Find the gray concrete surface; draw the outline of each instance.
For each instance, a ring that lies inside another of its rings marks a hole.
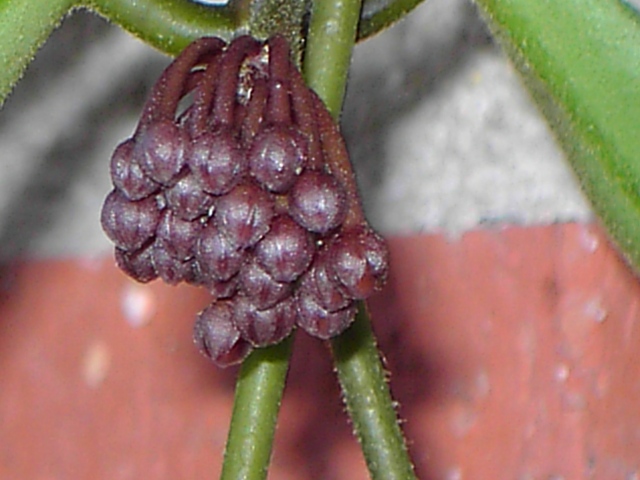
[[[506,60],[495,46],[468,0],[430,0],[393,28],[356,47],[343,120],[343,126],[364,195],[367,212],[375,226],[387,234],[442,231],[453,236],[483,226],[510,223],[525,225],[587,219],[592,215],[551,136]],[[83,12],[68,19],[39,54],[0,115],[0,242],[2,255],[66,256],[99,253],[111,248],[98,225],[101,202],[109,189],[108,162],[113,147],[132,132],[146,94],[168,59],[114,27]]]
[[[590,212],[562,155],[509,63],[495,46],[473,6],[466,0],[431,0],[391,31],[362,44],[356,53],[345,117],[345,128],[361,177],[371,220],[384,232],[442,231],[455,236],[478,226],[504,223],[531,224],[587,219]]]

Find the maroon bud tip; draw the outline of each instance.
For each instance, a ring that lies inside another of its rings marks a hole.
[[[306,171],[300,176],[290,193],[291,202],[290,213],[295,220],[308,230],[323,234],[339,226],[343,221],[347,212],[347,202],[345,192],[336,180],[327,173],[315,171]]]
[[[203,191],[195,177],[191,174],[183,177],[172,187],[165,191],[165,195],[168,206],[180,217],[186,220],[193,220],[197,218],[211,214],[214,206],[214,197]]]
[[[141,137],[137,140],[136,159],[147,174],[155,181],[164,185],[171,184],[184,165],[186,157],[188,142],[186,133],[171,121],[159,121],[151,124],[141,133]]]
[[[182,219],[169,210],[165,210],[158,226],[156,234],[157,238],[161,239],[166,247],[169,254],[173,257],[182,260],[187,260],[193,256],[195,244],[202,229],[202,224],[198,221],[187,221]]]
[[[160,185],[146,175],[138,163],[134,160],[133,153],[136,142],[132,139],[127,139],[116,148],[111,158],[110,165],[110,173],[112,181],[115,187],[124,193],[129,200],[140,200],[154,193],[159,190]]]
[[[233,311],[230,302],[216,302],[208,307],[197,316],[194,328],[193,338],[201,353],[220,367],[225,367],[240,363],[250,352],[252,348],[250,344],[240,337],[240,333],[232,322]]]
[[[253,183],[247,183],[236,187],[226,195],[220,197],[217,206],[215,217],[218,227],[234,245],[240,248],[246,248],[255,244],[269,231],[271,220],[274,214],[273,200],[268,193]]]
[[[369,228],[360,228],[342,234],[328,249],[328,267],[330,271],[339,281],[353,299],[365,299],[385,284],[388,267],[388,252],[383,240]]]
[[[347,307],[334,312],[329,312],[323,308],[317,303],[309,295],[297,295],[297,308],[298,314],[297,325],[312,336],[325,340],[336,336],[342,333],[354,321],[356,310],[356,304],[353,302]]]
[[[117,190],[112,190],[106,199],[101,212],[101,221],[102,227],[106,234],[119,248],[129,251],[137,250],[154,236],[156,228],[160,219],[160,211],[155,196],[136,201],[129,201],[124,194]]]
[[[332,312],[345,308],[350,304],[352,299],[334,276],[329,273],[327,266],[327,256],[326,252],[321,252],[314,261],[310,269],[304,274],[298,290],[300,295],[308,295],[318,304],[327,311]]]
[[[200,271],[209,278],[213,280],[227,281],[239,271],[245,256],[244,251],[235,248],[229,240],[218,230],[213,222],[210,222],[203,230],[196,246],[196,259],[198,263]]]
[[[128,252],[118,248],[115,249],[115,259],[118,266],[122,271],[132,278],[142,283],[147,283],[159,277],[152,262],[152,247],[149,245],[139,250]]]
[[[297,279],[308,267],[312,260],[315,248],[311,235],[289,217],[285,215],[275,219],[268,234],[256,245],[255,251],[256,259],[268,274],[275,280],[279,282],[291,282]]]
[[[259,310],[251,302],[248,298],[238,296],[234,302],[234,314],[233,319],[234,323],[241,333],[242,337],[256,347],[262,347],[280,342],[290,334],[295,324],[296,316],[296,310],[293,298],[279,302],[269,309]]]
[[[304,166],[306,155],[303,146],[302,136],[292,129],[275,125],[259,133],[254,140],[248,154],[250,172],[257,181],[271,191],[279,193],[284,192],[292,187]]]
[[[181,282],[191,282],[195,277],[195,263],[191,260],[182,260],[171,255],[170,249],[163,240],[158,239],[153,243],[152,256],[152,261],[155,269],[159,277],[165,282],[171,285],[176,285]]]
[[[214,133],[209,132],[195,139],[191,154],[189,158],[189,165],[194,176],[205,191],[214,195],[222,195],[228,192],[238,183],[246,169],[246,159],[231,131],[224,129]]]
[[[259,309],[264,309],[269,308],[290,295],[292,291],[292,283],[277,282],[253,259],[244,264],[239,274],[241,292]]]

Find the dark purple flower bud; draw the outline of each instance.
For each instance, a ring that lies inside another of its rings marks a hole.
[[[208,289],[208,290],[211,295],[215,300],[226,299],[232,297],[237,293],[239,280],[237,275],[226,281],[213,280],[203,285]]]
[[[225,129],[212,133],[208,132],[195,139],[192,151],[188,161],[194,176],[205,191],[215,195],[221,195],[227,193],[238,183],[246,169],[247,161],[238,143],[230,130]]]
[[[171,121],[160,121],[151,124],[142,132],[140,138],[136,140],[137,145],[135,151],[136,159],[147,174],[155,181],[164,185],[171,184],[184,165],[187,157],[188,137],[183,130]]]
[[[156,237],[162,239],[168,253],[173,257],[180,260],[186,260],[192,257],[194,253],[194,247],[201,231],[203,226],[198,220],[192,221],[186,221],[177,216],[171,210],[165,210],[162,216],[156,232]]]
[[[196,257],[200,270],[207,278],[224,281],[228,280],[239,271],[245,256],[243,251],[234,247],[228,239],[218,230],[212,221],[203,230],[198,241],[196,248]]]
[[[314,261],[311,267],[303,276],[299,289],[300,293],[312,297],[315,303],[319,304],[322,308],[330,312],[334,312],[348,306],[352,300],[346,292],[344,288],[339,283],[336,278],[329,274],[326,263],[327,259],[326,252],[322,252]]]
[[[292,291],[292,283],[287,283],[277,282],[253,259],[244,264],[239,274],[241,292],[259,309],[264,309],[269,308],[290,295]]]
[[[355,317],[356,309],[355,302],[351,302],[348,307],[342,309],[334,312],[329,312],[323,308],[311,297],[300,292],[296,295],[298,316],[297,321],[297,325],[311,335],[321,339],[329,339],[342,333],[353,321]]]
[[[186,220],[193,220],[199,217],[212,214],[214,206],[214,197],[203,191],[195,177],[191,174],[183,177],[174,185],[165,192],[165,196],[167,203],[174,213]]]
[[[355,299],[365,299],[384,284],[388,269],[388,252],[383,240],[369,228],[360,228],[343,233],[329,246],[327,256],[327,264],[328,270],[342,285],[350,296]]]
[[[340,225],[346,216],[347,210],[346,194],[338,182],[329,174],[322,172],[309,170],[303,173],[292,188],[290,195],[291,200],[290,213],[295,220],[308,230],[319,233],[324,234]]]
[[[295,304],[293,297],[280,302],[271,308],[262,310],[258,310],[247,297],[238,296],[235,300],[233,322],[240,331],[243,338],[249,342],[255,347],[261,347],[278,343],[288,336],[294,327],[297,314]]]
[[[197,316],[194,328],[194,341],[203,355],[207,357],[220,367],[225,367],[239,363],[249,354],[252,349],[251,345],[240,337],[240,332],[232,322],[233,310],[229,301],[213,303]]]
[[[183,260],[176,258],[170,254],[170,250],[162,239],[157,239],[153,244],[151,257],[155,269],[159,277],[165,282],[171,285],[175,285],[183,281],[190,282],[195,278],[195,265],[193,260]]]
[[[130,201],[119,190],[112,190],[107,197],[103,206],[101,214],[101,221],[102,227],[106,234],[119,248],[129,251],[137,250],[145,243],[154,236],[156,228],[160,219],[160,212],[155,197],[150,197],[137,201]]]
[[[124,193],[129,200],[140,200],[156,192],[161,187],[148,176],[147,176],[133,157],[133,153],[135,142],[133,139],[127,139],[116,148],[111,158],[110,165],[110,172],[112,181],[115,187]]]
[[[118,248],[115,249],[115,260],[119,268],[132,278],[142,283],[147,283],[159,277],[152,262],[152,249],[151,244],[138,250],[129,252]]]
[[[303,146],[304,142],[303,137],[295,130],[281,126],[274,126],[264,130],[257,135],[254,140],[248,154],[250,172],[259,183],[274,192],[281,193],[286,191],[292,187],[303,168],[306,158],[306,154]]]
[[[255,244],[269,231],[271,220],[274,214],[274,203],[272,197],[266,192],[255,184],[249,183],[237,186],[227,194],[219,198],[216,208],[215,219],[219,229],[237,248],[246,248]]]
[[[283,215],[273,220],[269,233],[256,245],[255,256],[258,262],[273,279],[279,282],[291,282],[297,279],[308,267],[313,257],[314,251],[314,243],[310,233],[293,221],[290,217]]]

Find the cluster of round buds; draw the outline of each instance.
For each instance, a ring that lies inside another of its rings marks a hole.
[[[112,156],[110,170],[114,188],[104,203],[101,219],[103,229],[114,243],[118,267],[138,281],[148,282],[158,277],[170,284],[185,283],[206,287],[213,297],[212,304],[197,316],[194,338],[200,349],[218,365],[230,365],[243,359],[251,349],[281,342],[296,325],[322,340],[342,333],[354,319],[357,300],[365,299],[381,286],[387,274],[387,250],[381,238],[366,224],[344,142],[324,104],[306,85],[290,59],[288,45],[281,35],[262,42],[244,35],[227,44],[218,38],[202,38],[190,44],[164,72],[154,87],[133,136],[119,145]]]

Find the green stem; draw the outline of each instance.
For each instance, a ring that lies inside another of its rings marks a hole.
[[[413,468],[398,421],[366,309],[362,303],[353,326],[343,334],[332,341],[334,360],[348,412],[351,417],[371,475],[375,479],[415,479]],[[314,3],[304,62],[304,68],[307,82],[320,96],[336,120],[340,113],[351,55],[355,40],[357,23],[360,15],[360,0],[318,0]]]
[[[271,454],[274,433],[293,343],[293,335],[277,345],[254,350],[242,365],[236,386],[234,405],[221,476],[221,480],[263,480],[266,476]]]
[[[151,45],[171,55],[177,55],[192,41],[203,36],[214,35],[228,40],[247,18],[243,15],[247,1],[233,2],[233,6],[211,7],[188,1],[144,0],[83,0],[83,4],[88,8],[100,14]]]
[[[321,98],[335,119],[339,117],[345,90],[347,75],[351,59],[351,53],[354,45],[361,4],[360,0],[316,0],[313,5],[303,67],[307,83]]]
[[[21,77],[26,67],[33,58],[37,50],[44,42],[53,30],[76,3],[74,0],[44,0],[18,1],[0,0],[0,107],[15,84]]]
[[[403,435],[398,422],[392,398],[387,384],[385,371],[381,363],[376,343],[365,306],[361,304],[356,320],[353,326],[342,335],[332,340],[332,349],[345,401],[359,439],[372,478],[382,480],[407,480],[416,478]]]
[[[301,45],[300,36],[306,6],[304,2],[292,2],[288,0],[235,0],[223,6],[208,6],[185,0],[82,0],[85,6],[99,13],[141,39],[168,54],[176,55],[194,40],[203,36],[217,36],[228,40],[242,31],[250,31],[252,35],[258,38],[266,38],[276,32],[283,34],[292,42],[294,53],[298,52]]]

